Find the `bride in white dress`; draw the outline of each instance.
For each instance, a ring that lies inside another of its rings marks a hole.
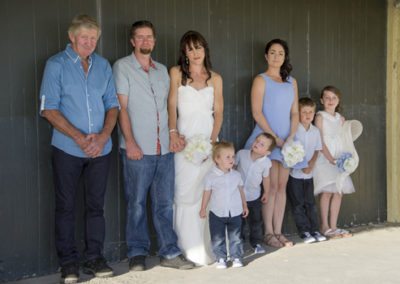
[[[215,262],[211,247],[208,219],[201,219],[199,215],[203,190],[203,178],[213,164],[210,157],[199,165],[188,160],[182,152],[188,139],[200,135],[211,142],[216,141],[222,125],[223,115],[222,80],[220,75],[210,70],[211,66],[209,56],[208,44],[200,33],[193,31],[189,31],[182,36],[180,46],[180,57],[177,66],[170,69],[171,84],[168,103],[170,138],[170,151],[175,153],[175,191],[174,228],[178,238],[178,244],[187,258],[199,265],[205,265]]]

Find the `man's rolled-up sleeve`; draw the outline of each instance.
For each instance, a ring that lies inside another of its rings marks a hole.
[[[103,97],[104,106],[106,111],[112,108],[116,108],[120,109],[119,101],[118,101],[116,88],[115,85],[114,79],[110,65],[108,65],[106,70],[107,74],[108,81],[106,91]]]
[[[44,110],[58,110],[60,105],[61,93],[61,64],[53,61],[48,61],[46,64],[42,81],[40,92],[40,116]]]

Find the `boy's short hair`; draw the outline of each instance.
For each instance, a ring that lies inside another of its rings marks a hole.
[[[261,136],[263,136],[267,139],[271,141],[271,143],[268,150],[271,151],[276,147],[276,141],[275,137],[271,134],[266,132],[263,132],[256,136],[256,138],[257,138]]]
[[[316,104],[311,98],[307,97],[303,97],[299,99],[299,110],[302,110],[300,109],[306,106],[313,107],[315,111],[316,107]]]
[[[227,149],[232,149],[233,151],[235,150],[234,147],[233,143],[226,141],[218,141],[220,142],[216,142],[213,144],[212,153],[212,158],[215,163],[216,159],[220,154],[222,150]]]

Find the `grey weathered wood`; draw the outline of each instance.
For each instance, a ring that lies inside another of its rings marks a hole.
[[[199,30],[209,42],[214,69],[223,76],[225,109],[221,138],[233,141],[238,149],[242,147],[254,125],[250,109],[250,90],[253,77],[265,70],[264,47],[268,40],[279,37],[288,41],[294,70],[293,75],[298,81],[300,96],[308,96],[318,101],[320,88],[331,83],[342,90],[343,115],[348,119],[358,119],[364,124],[364,133],[356,143],[360,158],[360,165],[353,177],[357,192],[344,198],[339,225],[353,225],[386,220],[385,133],[385,88],[386,2],[379,0],[294,0],[282,1],[260,0],[118,0],[59,1],[47,0],[2,0],[0,4],[0,32],[2,36],[0,49],[0,149],[0,280],[10,280],[25,276],[39,275],[54,272],[58,267],[54,244],[54,195],[50,158],[51,127],[38,114],[38,96],[44,65],[48,57],[63,49],[68,41],[66,30],[74,14],[85,13],[100,17],[103,33],[97,50],[111,62],[130,53],[128,32],[132,23],[140,19],[152,20],[157,29],[157,43],[153,58],[171,67],[177,63],[180,36],[189,29]],[[108,259],[116,261],[125,257],[125,208],[121,170],[117,148],[116,133],[113,133],[114,150],[105,207],[107,227],[105,254]],[[83,248],[83,192],[79,197],[77,219],[77,236],[79,246]],[[287,209],[284,227],[286,232],[295,233],[295,226]]]

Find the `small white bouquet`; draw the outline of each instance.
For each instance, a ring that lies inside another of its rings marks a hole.
[[[305,151],[303,145],[298,141],[290,141],[284,145],[281,151],[284,161],[285,165],[290,168],[294,167],[297,164],[303,161],[305,156]]]
[[[353,157],[351,153],[345,152],[346,153],[342,153],[338,159],[336,161],[336,165],[339,169],[342,172],[353,173],[357,166],[357,163],[355,159]]]
[[[187,139],[187,143],[186,146],[183,151],[184,157],[189,161],[196,165],[199,165],[210,156],[212,150],[212,146],[209,139],[208,139],[203,135],[199,134]]]

